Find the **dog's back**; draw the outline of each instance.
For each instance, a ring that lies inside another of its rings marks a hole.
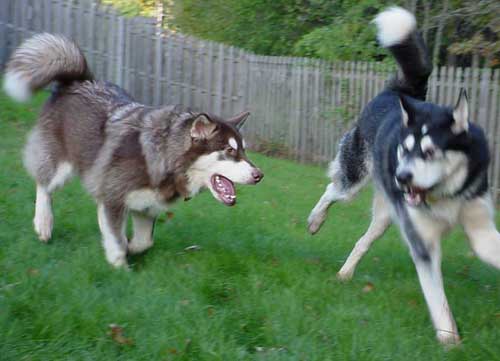
[[[136,103],[124,90],[113,84],[100,81],[77,81],[70,84],[56,84],[54,89],[47,103],[40,114],[37,129],[47,130],[47,135],[53,135],[52,143],[61,143],[61,149],[57,152],[59,156],[74,165],[78,173],[84,173],[92,167],[106,139],[112,138],[115,132],[119,132],[122,123],[136,119],[132,115],[147,107]],[[27,149],[25,153],[27,157],[35,153]],[[120,116],[113,120],[112,116],[117,114]]]

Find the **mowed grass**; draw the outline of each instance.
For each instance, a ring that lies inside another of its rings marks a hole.
[[[391,229],[372,249],[362,262],[353,280],[343,285],[334,277],[356,241],[366,229],[370,218],[370,189],[349,205],[335,205],[322,231],[315,237],[307,235],[305,221],[310,210],[322,193],[326,182],[324,169],[251,154],[251,158],[265,171],[265,179],[257,186],[238,186],[238,203],[234,208],[223,207],[206,192],[190,201],[177,204],[172,218],[162,216],[155,229],[155,246],[144,255],[130,259],[131,272],[114,270],[106,263],[101,246],[94,203],[76,179],[54,196],[55,228],[52,240],[46,245],[38,241],[32,228],[35,195],[33,182],[24,171],[21,159],[23,142],[44,99],[43,93],[28,105],[15,105],[0,94],[0,360],[456,360],[500,360],[500,272],[489,267],[472,256],[462,233],[456,232],[444,241],[444,271],[447,293],[463,338],[463,345],[447,352],[437,343],[411,260],[395,229]],[[109,324],[119,325],[123,331],[110,335]],[[188,252],[184,248],[199,245],[200,251]]]

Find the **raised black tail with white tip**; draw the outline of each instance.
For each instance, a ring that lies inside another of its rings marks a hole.
[[[391,81],[389,87],[402,93],[425,101],[428,79],[432,71],[432,64],[428,50],[421,35],[417,30],[415,16],[408,11],[400,7],[392,7],[377,15],[373,21],[377,27],[377,35],[380,45],[388,49],[395,58],[400,68],[402,74],[398,74],[397,78]]]

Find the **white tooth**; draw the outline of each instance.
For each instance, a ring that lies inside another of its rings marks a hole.
[[[231,195],[230,197],[231,199],[235,199],[237,197],[235,195]]]

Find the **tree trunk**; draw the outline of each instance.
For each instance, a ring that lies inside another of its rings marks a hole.
[[[449,0],[444,0],[441,15],[440,15],[437,29],[435,38],[433,54],[433,64],[438,65],[439,57],[440,50],[442,41],[442,35],[443,31],[446,21],[446,15],[448,11],[449,4]]]
[[[472,66],[473,68],[477,68],[479,67],[480,57],[478,53],[474,52],[472,56]]]
[[[457,58],[456,54],[450,53],[448,53],[447,56],[446,65],[449,66],[456,66],[456,62]]]
[[[415,14],[417,6],[417,1],[419,0],[407,0],[406,3],[406,8],[411,12]]]
[[[424,0],[423,3],[424,11],[424,15],[422,27],[422,31],[424,40],[427,45],[427,40],[429,28],[430,7],[430,3],[429,0]]]

